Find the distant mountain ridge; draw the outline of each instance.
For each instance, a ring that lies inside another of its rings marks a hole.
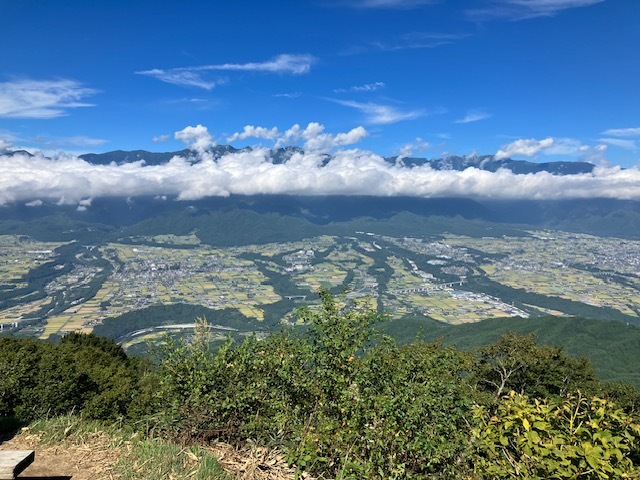
[[[196,159],[195,153],[191,150],[187,149],[182,150],[171,152],[151,152],[143,150],[138,150],[128,151],[118,150],[99,154],[91,153],[80,155],[79,157],[92,164],[100,165],[132,163],[143,160],[148,165],[160,165],[169,162],[173,157],[177,156]],[[242,151],[231,146],[216,146],[210,150],[214,157],[217,158],[229,153],[233,153]]]
[[[409,167],[428,165],[435,170],[449,170],[460,171],[470,168],[493,172],[503,169],[509,170],[516,174],[526,174],[542,172],[546,172],[556,175],[568,175],[586,173],[591,173],[595,167],[592,163],[577,161],[562,161],[538,163],[524,160],[515,160],[508,158],[497,158],[493,155],[476,155],[472,156],[450,156],[442,158],[429,159],[418,157],[388,157],[384,160],[391,164],[399,163]],[[98,154],[93,153],[81,155],[80,157],[91,164],[130,163],[142,160],[149,165],[158,165],[166,163],[176,156],[196,159],[194,152],[187,149],[171,152],[151,152],[143,150],[125,151],[120,150]],[[285,163],[294,153],[304,153],[303,149],[296,147],[286,147],[271,150],[271,159],[274,164]],[[218,145],[209,150],[215,160],[226,154],[252,150],[250,146],[240,150],[228,145]],[[331,158],[328,154],[327,161]]]
[[[386,161],[399,162],[409,167],[427,164],[435,170],[451,170],[460,171],[470,168],[493,172],[503,169],[509,170],[516,174],[523,174],[536,173],[544,171],[557,175],[568,175],[584,173],[591,173],[596,166],[588,162],[572,161],[560,161],[539,163],[521,160],[515,160],[508,158],[497,159],[494,155],[475,155],[473,156],[450,156],[443,158],[429,160],[424,158],[406,157],[389,157]]]

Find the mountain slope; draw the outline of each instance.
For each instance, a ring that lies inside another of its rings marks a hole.
[[[450,156],[442,158],[429,159],[418,157],[389,157],[384,159],[389,163],[400,163],[408,167],[428,165],[435,170],[453,170],[460,171],[471,168],[493,172],[503,169],[509,170],[516,174],[525,174],[536,173],[545,171],[557,175],[568,175],[586,173],[591,173],[596,166],[587,162],[567,162],[563,161],[538,163],[507,158],[497,158],[493,155],[476,155],[472,156]],[[119,150],[98,154],[92,153],[81,155],[81,158],[92,164],[107,164],[114,163],[119,164],[143,161],[148,165],[159,165],[167,162],[175,156],[198,159],[193,151],[186,149],[181,151],[167,152],[151,152],[142,150],[126,151]],[[286,147],[271,150],[271,161],[275,164],[285,163],[294,154],[305,153],[300,147]],[[226,154],[249,150],[252,148],[237,149],[228,145],[220,145],[210,148],[209,152],[215,160]],[[325,162],[332,158],[327,154]]]

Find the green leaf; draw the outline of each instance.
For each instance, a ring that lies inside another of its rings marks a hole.
[[[550,425],[549,423],[541,421],[537,421],[533,422],[533,427],[538,430],[542,431],[546,431],[549,429]]]
[[[525,436],[529,439],[529,441],[536,444],[540,443],[540,437],[538,433],[534,430],[529,430],[531,431],[526,432]]]

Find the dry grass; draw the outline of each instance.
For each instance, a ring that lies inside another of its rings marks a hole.
[[[0,450],[28,449],[36,452],[36,460],[22,475],[28,477],[71,477],[75,480],[115,479],[126,480],[155,478],[176,480],[185,479],[290,480],[301,479],[314,480],[310,475],[303,474],[296,475],[295,469],[289,466],[280,451],[249,444],[240,449],[220,442],[204,447],[182,447],[157,439],[144,439],[140,435],[115,428],[108,428],[93,422],[86,422],[76,417],[68,416],[37,422],[30,427],[23,428],[14,436],[5,440],[0,439]]]
[[[275,449],[269,449],[254,445],[248,445],[242,448],[237,448],[225,443],[218,442],[208,447],[226,472],[232,475],[234,479],[241,480],[293,480],[300,478],[312,480],[310,475],[303,473],[296,477],[295,468],[290,467],[286,462],[282,453]]]
[[[82,442],[70,437],[62,441],[53,443],[43,442],[45,431],[34,432],[27,427],[14,437],[0,444],[0,450],[15,449],[36,450],[36,461],[24,471],[23,476],[30,477],[54,477],[69,476],[76,480],[107,479],[120,479],[116,466],[124,453],[124,448],[114,445],[113,440],[109,435],[103,432],[96,432],[86,435]]]

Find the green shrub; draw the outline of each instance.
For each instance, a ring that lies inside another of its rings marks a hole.
[[[59,345],[32,339],[22,339],[7,337],[0,338],[0,388],[0,416],[14,415],[22,420],[27,421],[46,415],[60,415],[73,412],[81,413],[89,418],[102,419],[113,419],[125,417],[129,414],[129,408],[141,389],[139,380],[150,367],[138,361],[129,359],[115,342],[86,334],[70,334],[69,338],[63,338]],[[147,411],[137,402],[137,416]]]
[[[613,401],[617,405],[625,411],[625,413],[636,415],[636,416],[640,415],[640,389],[632,385],[622,382],[612,382],[602,385],[602,396]]]
[[[334,408],[320,401],[300,445],[295,450],[295,461],[304,467],[340,478],[458,478],[466,472],[468,460],[465,455],[468,445],[469,394],[460,376],[466,366],[466,358],[457,351],[438,344],[416,343],[399,348],[393,341],[386,339],[380,345],[367,351],[355,371],[353,381],[336,402]]]
[[[640,424],[610,402],[596,397],[590,398],[577,394],[567,396],[563,399],[533,400],[512,391],[498,406],[494,414],[483,407],[477,407],[473,415],[480,424],[471,431],[477,443],[475,471],[482,478],[493,479],[508,478],[605,479],[640,478],[639,458]]]
[[[321,291],[322,309],[318,312],[303,309],[299,314],[311,325],[308,337],[297,337],[287,333],[273,335],[262,341],[251,338],[238,345],[228,342],[216,352],[209,352],[206,323],[201,322],[191,343],[170,341],[161,349],[162,382],[160,391],[166,408],[161,418],[162,425],[171,435],[185,441],[199,441],[215,437],[237,443],[250,438],[279,444],[288,451],[288,459],[300,469],[340,478],[412,478],[429,477],[454,478],[466,470],[468,440],[466,419],[469,414],[469,394],[461,376],[468,367],[468,358],[456,350],[437,344],[417,343],[400,348],[388,337],[374,346],[368,343],[372,334],[371,325],[378,318],[374,311],[342,310],[330,295]]]
[[[265,341],[259,341],[253,337],[236,346],[230,339],[214,353],[209,350],[209,337],[206,322],[199,321],[192,342],[168,340],[166,344],[160,347],[161,364],[160,403],[165,407],[160,417],[161,426],[170,435],[185,441],[203,440],[217,438],[234,443],[249,438],[271,440],[287,438],[305,416],[310,402],[308,392],[313,377],[307,369],[311,351],[306,343],[286,333],[270,335]]]
[[[502,334],[497,342],[477,350],[472,370],[474,375],[473,379],[480,390],[492,393],[498,398],[511,390],[537,398],[543,398],[551,396],[561,396],[578,389],[594,392],[597,388],[597,382],[592,364],[584,357],[573,357],[565,353],[562,348],[546,345],[538,346],[533,335],[522,335],[511,332]]]

